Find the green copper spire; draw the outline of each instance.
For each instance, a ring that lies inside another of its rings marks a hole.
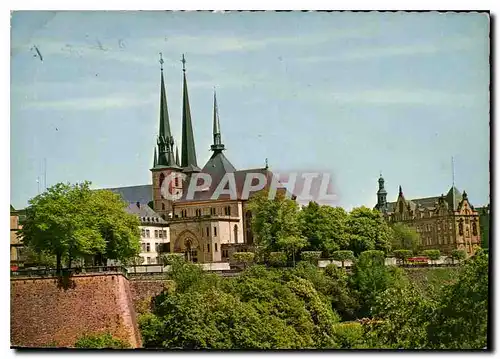
[[[215,88],[214,91],[214,98],[213,119],[213,140],[214,142],[212,146],[211,144],[211,150],[215,152],[220,152],[224,150],[224,146],[221,141],[220,123],[219,118],[217,102]]]
[[[179,167],[180,165],[179,154],[178,147],[176,144],[176,163]]]
[[[186,77],[185,60],[184,55],[182,55],[183,71],[183,98],[182,121],[182,141],[181,166],[184,172],[188,173],[201,171],[197,164],[193,131],[190,110]]]
[[[160,53],[161,78],[160,91],[160,112],[159,133],[157,141],[158,149],[158,156],[154,167],[170,167],[179,168],[175,163],[173,153],[173,139],[170,128],[168,110],[164,78],[163,69],[163,62],[162,53]]]

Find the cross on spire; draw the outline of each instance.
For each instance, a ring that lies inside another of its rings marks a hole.
[[[163,71],[163,65],[164,61],[162,57],[162,52],[160,52],[159,55],[160,57],[159,62],[161,67],[161,71]]]
[[[186,61],[183,53],[182,55],[182,59],[181,61],[183,65],[183,72],[184,72],[186,71],[185,66]]]

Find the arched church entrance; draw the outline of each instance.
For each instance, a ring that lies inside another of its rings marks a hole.
[[[185,260],[190,262],[197,263],[199,259],[197,258],[200,254],[200,248],[199,243],[193,233],[186,231],[179,236],[175,243],[174,250],[175,253],[183,253]]]

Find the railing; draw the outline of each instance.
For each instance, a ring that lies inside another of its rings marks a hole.
[[[69,268],[62,268],[58,274],[57,269],[50,268],[50,269],[45,268],[33,269],[19,269],[15,271],[11,271],[11,277],[48,277],[65,276],[69,276],[77,274],[88,273],[104,273],[117,272],[127,276],[127,271],[124,267],[120,266],[94,266],[90,267],[78,267],[67,269]]]

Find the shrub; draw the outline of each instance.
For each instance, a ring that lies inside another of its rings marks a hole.
[[[452,251],[451,254],[452,261],[454,262],[454,260],[462,260],[466,258],[466,253],[464,250],[460,250],[456,249]]]
[[[373,263],[377,263],[383,265],[385,264],[385,255],[384,251],[378,250],[368,250],[360,253],[358,260],[362,259],[366,261],[369,261]]]
[[[319,251],[303,251],[301,254],[301,259],[305,261],[309,262],[315,265],[317,265],[319,260],[321,256],[321,252]]]
[[[431,249],[429,250],[425,250],[424,249],[423,254],[433,261],[438,260],[440,257],[440,251],[436,249]]]
[[[245,268],[252,263],[253,263],[255,256],[256,255],[252,252],[235,252],[237,253],[233,253],[232,257],[234,261],[238,262],[243,264]]]
[[[336,345],[337,349],[347,349],[362,348],[364,343],[364,329],[360,323],[354,322],[343,322],[345,323],[340,323],[333,326],[333,335]]]
[[[79,338],[75,344],[75,348],[83,348],[100,349],[104,348],[119,349],[123,349],[130,348],[129,344],[119,339],[115,338],[109,333],[100,333],[102,334],[86,335]]]
[[[336,251],[332,253],[332,259],[336,260],[337,261],[341,261],[342,265],[343,268],[344,266],[344,262],[348,260],[352,261],[353,259],[354,261],[354,255],[353,251],[347,250],[339,250],[341,251]]]
[[[394,255],[397,259],[402,260],[404,264],[405,263],[407,259],[411,257],[412,253],[410,250],[397,250],[393,251]]]
[[[286,266],[287,261],[287,257],[286,253],[282,252],[270,252],[269,255],[268,261],[271,266],[278,267],[282,267]]]
[[[168,253],[170,254],[166,254],[162,257],[164,265],[171,265],[175,263],[179,263],[184,261],[184,255],[180,253]]]

